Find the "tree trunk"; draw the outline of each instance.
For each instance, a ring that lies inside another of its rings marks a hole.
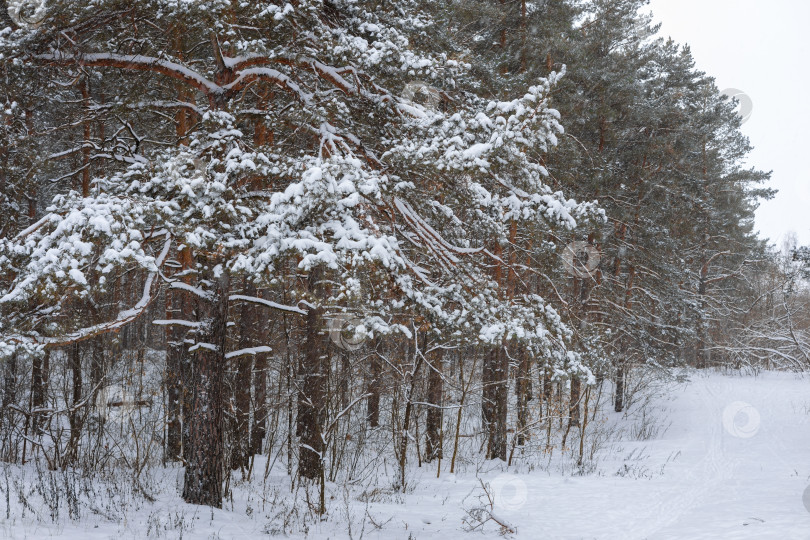
[[[416,336],[409,342],[407,357],[413,361],[413,368],[406,381],[408,385],[405,398],[406,403],[401,432],[399,435],[399,464],[400,474],[399,489],[404,493],[406,486],[405,475],[407,459],[407,450],[409,437],[410,423],[412,415],[414,391],[418,372],[422,362],[423,354],[416,354]]]
[[[625,376],[626,377],[624,365],[621,364],[617,366],[615,387],[614,408],[615,412],[622,412],[624,408]]]
[[[82,386],[83,384],[81,362],[81,344],[77,342],[71,346],[71,353],[69,358],[72,381],[72,394],[71,403],[72,409],[68,415],[68,419],[70,428],[70,436],[67,448],[65,466],[75,460],[78,455],[78,444],[81,432],[82,424],[82,419],[78,405],[82,399]]]
[[[253,422],[250,440],[251,454],[260,454],[262,451],[262,444],[266,434],[266,426],[268,413],[267,404],[267,373],[268,353],[260,353],[255,356],[253,368],[254,401],[253,408]],[[258,339],[259,337],[259,345],[265,345],[268,341],[270,326],[268,322],[260,319],[257,323],[259,326]]]
[[[541,392],[540,401],[541,399],[540,414],[541,418],[544,414],[549,417],[551,413],[552,387],[552,384],[550,371],[547,366],[540,367],[540,378]]]
[[[50,358],[50,350],[46,350],[43,356],[38,355],[33,359],[32,370],[31,404],[32,412],[32,434],[37,437],[40,427],[41,413],[35,412],[39,409],[44,407],[48,381]]]
[[[341,410],[347,407],[350,402],[351,390],[349,382],[352,374],[350,352],[345,350],[340,352],[340,367],[339,388],[340,408]]]
[[[375,352],[371,355],[369,368],[370,372],[367,392],[370,394],[367,401],[367,415],[369,426],[373,428],[379,426],[380,400],[380,386],[381,364],[375,348]]]
[[[0,363],[4,368],[3,379],[3,393],[0,411],[0,434],[4,439],[0,445],[6,450],[6,455],[0,457],[0,459],[11,461],[16,460],[16,451],[12,448],[17,446],[13,439],[18,438],[12,434],[13,428],[15,421],[10,405],[16,402],[17,392],[17,354],[15,350],[6,361],[0,359]]]
[[[516,445],[521,446],[525,444],[526,427],[528,423],[528,401],[531,399],[530,394],[531,388],[530,383],[528,353],[522,349],[519,353],[520,357],[515,383],[517,407]]]
[[[96,406],[97,395],[100,389],[105,370],[104,336],[98,336],[92,340],[92,353],[90,371],[90,381],[92,394],[91,403]]]
[[[706,356],[706,349],[708,325],[705,318],[706,302],[706,279],[708,272],[708,263],[703,263],[701,269],[698,290],[699,301],[698,302],[697,330],[696,357],[695,364],[697,369],[703,369],[707,367]]]
[[[91,349],[90,368],[89,372],[90,378],[90,392],[88,397],[90,406],[97,412],[99,405],[102,410],[106,410],[106,403],[99,404],[97,399],[105,394],[100,393],[106,368],[105,363],[105,335],[99,335],[91,340]],[[95,428],[96,439],[94,443],[94,455],[89,459],[96,459],[100,452],[104,451],[105,414],[97,415],[98,422]]]
[[[442,416],[443,388],[443,353],[442,349],[436,349],[431,355],[431,364],[428,368],[428,379],[427,400],[429,404],[426,414],[425,439],[425,462],[430,462],[434,459],[442,459]]]
[[[257,354],[254,360],[252,372],[252,382],[254,395],[253,408],[253,422],[251,427],[249,455],[262,454],[263,442],[266,436],[266,426],[268,414],[266,400],[267,402],[267,354]]]
[[[185,380],[183,366],[186,346],[183,342],[188,332],[187,328],[181,325],[169,325],[166,329],[166,370],[165,379],[167,403],[166,411],[167,421],[167,434],[165,459],[169,461],[177,461],[182,460],[183,444],[183,411]],[[188,293],[169,290],[166,293],[166,319],[190,320],[191,312],[184,313],[183,306],[183,296]]]
[[[574,297],[575,317],[578,321],[579,330],[584,331],[588,323],[589,311],[590,292],[592,287],[592,282],[590,278],[574,278]],[[569,401],[569,426],[580,426],[580,416],[581,380],[575,376],[571,381]],[[587,409],[585,412],[587,421]]]
[[[237,363],[233,380],[234,417],[231,426],[230,438],[231,442],[231,468],[234,470],[246,468],[249,461],[250,452],[249,437],[252,431],[250,423],[250,406],[252,360],[248,355],[233,359]],[[255,303],[243,302],[241,312],[239,349],[252,347],[257,344],[255,339],[256,311]],[[256,286],[248,279],[244,289],[245,296],[256,296]]]
[[[581,380],[577,377],[573,377],[571,380],[569,402],[569,426],[580,426],[580,409],[579,405],[581,390]]]
[[[299,372],[298,405],[299,463],[299,475],[311,479],[320,479],[323,473],[323,457],[324,443],[322,435],[321,417],[323,413],[326,395],[325,354],[322,331],[323,309],[318,306],[310,308],[306,316],[305,340],[303,354]],[[318,268],[310,272],[309,281],[310,290],[317,297],[320,289],[319,283],[321,272]]]
[[[507,450],[507,426],[508,370],[507,358],[500,347],[495,347],[489,351],[483,367],[483,396],[482,407],[483,417],[488,436],[487,459],[500,459],[506,462]]]
[[[167,430],[166,459],[170,461],[176,461],[181,459],[182,447],[182,394],[183,384],[182,371],[183,343],[184,333],[179,326],[172,326],[169,331],[171,336],[167,344],[166,377],[167,407]]]
[[[202,325],[197,334],[194,356],[194,367],[191,382],[191,404],[188,422],[188,444],[183,498],[186,502],[220,508],[222,504],[222,486],[224,463],[223,432],[223,383],[225,368],[225,355],[228,309],[229,277],[226,272],[218,279],[213,299],[198,301],[198,318]]]
[[[184,461],[189,461],[192,444],[189,431],[192,413],[193,391],[191,384],[194,374],[195,368],[193,360],[193,355],[188,352],[188,346],[185,342],[186,336],[196,337],[196,332],[189,332],[183,331],[178,339],[180,370],[180,390],[182,411],[182,456]],[[180,251],[182,279],[184,283],[191,285],[193,281],[194,255],[190,248],[186,247]],[[179,297],[177,318],[190,321],[194,320],[194,301],[189,293],[177,291]]]
[[[185,429],[184,414],[188,411],[190,399],[187,399],[185,382],[189,380],[191,372],[189,363],[190,359],[183,342],[189,330],[179,325],[167,327],[166,338],[167,364],[166,369],[167,407],[167,434],[166,459],[173,461],[182,460],[185,456],[183,442]],[[167,319],[191,320],[190,302],[184,301],[185,293],[166,291]],[[188,146],[188,127],[190,123],[190,112],[181,107],[175,112],[175,127],[178,145]],[[172,37],[179,59],[184,57],[184,33],[181,26],[173,27]],[[181,269],[185,271],[190,269],[192,260],[190,248],[186,248],[179,253],[181,261]],[[181,88],[178,91],[178,98],[181,102],[187,99],[185,90]]]
[[[4,378],[3,389],[2,408],[4,413],[8,411],[9,405],[16,401],[16,393],[17,357],[17,353],[13,352],[7,360],[3,362],[4,366]]]

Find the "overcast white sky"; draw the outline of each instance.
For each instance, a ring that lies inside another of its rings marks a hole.
[[[777,244],[787,231],[796,231],[800,244],[810,244],[810,136],[810,27],[810,1],[800,0],[651,0],[650,7],[656,20],[662,23],[661,34],[672,37],[676,42],[690,44],[698,68],[715,77],[719,89],[736,88],[748,94],[753,102],[752,115],[742,128],[755,148],[748,163],[760,169],[773,171],[770,187],[780,190],[775,198],[762,204],[757,213],[757,224],[762,236]]]

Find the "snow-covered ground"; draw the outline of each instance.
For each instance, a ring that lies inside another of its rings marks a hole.
[[[361,498],[358,490],[329,486],[330,519],[319,524],[304,516],[307,512],[290,501],[288,482],[281,476],[269,476],[270,489],[243,486],[233,491],[239,495],[219,510],[184,505],[176,494],[176,471],[159,473],[151,480],[159,495],[154,504],[134,496],[126,482],[76,495],[78,520],[66,515],[51,520],[47,503],[25,505],[19,498],[20,486],[31,493],[30,501],[41,501],[35,484],[43,479],[35,469],[5,468],[0,476],[0,537],[7,538],[190,538],[260,538],[280,532],[285,519],[304,525],[310,538],[430,539],[499,538],[504,531],[492,520],[472,530],[487,501],[481,482],[494,499],[494,515],[517,530],[507,536],[532,539],[635,538],[810,539],[810,513],[802,499],[810,501],[810,446],[810,381],[786,373],[764,373],[755,378],[714,374],[692,374],[690,383],[678,385],[668,396],[659,396],[648,410],[655,417],[644,423],[611,412],[603,426],[634,422],[666,429],[650,430],[651,437],[630,437],[632,429],[603,446],[587,475],[550,467],[529,467],[525,461],[513,472],[497,462],[477,471],[472,467],[457,475],[442,474],[437,480],[435,464],[410,471],[410,490],[404,495],[382,488]],[[87,500],[96,500],[96,509],[87,508]]]
[[[788,374],[766,373],[756,378],[718,375],[694,376],[663,403],[669,414],[670,427],[658,440],[622,443],[613,449],[624,448],[609,458],[603,457],[595,474],[584,476],[566,476],[535,473],[500,477],[498,483],[504,502],[502,510],[495,501],[496,514],[516,527],[518,538],[618,538],[810,539],[810,512],[803,504],[803,491],[810,486],[810,382]],[[475,478],[445,478],[442,482],[422,480],[415,494],[401,507],[373,508],[380,516],[390,513],[403,530],[406,524],[417,539],[464,537],[458,525],[462,515],[458,501],[475,487]],[[490,482],[501,475],[495,472],[481,476]],[[371,538],[404,537],[381,532]],[[497,531],[493,523],[485,529]]]

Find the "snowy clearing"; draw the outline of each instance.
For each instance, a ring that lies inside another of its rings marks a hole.
[[[471,532],[470,515],[486,501],[479,477],[488,487],[494,499],[494,517],[517,530],[505,535],[517,538],[604,539],[729,538],[810,538],[810,513],[803,504],[803,493],[810,483],[810,465],[804,455],[810,444],[810,393],[805,380],[792,374],[768,372],[755,376],[692,373],[691,382],[675,386],[668,396],[658,396],[647,410],[653,417],[647,425],[654,438],[639,441],[627,436],[632,430],[610,432],[625,434],[598,452],[592,472],[580,475],[559,465],[539,464],[529,473],[525,462],[507,472],[500,461],[484,469],[435,478],[435,465],[409,470],[411,489],[404,495],[381,486],[371,491],[329,484],[328,520],[322,523],[308,522],[303,508],[293,508],[286,477],[272,473],[264,490],[260,479],[234,486],[234,500],[227,500],[222,511],[184,504],[177,493],[178,470],[156,471],[145,488],[159,494],[155,503],[144,501],[124,480],[117,484],[114,479],[73,482],[73,493],[61,491],[66,501],[38,499],[48,486],[36,486],[40,475],[35,468],[4,465],[0,483],[3,538],[12,538],[253,538],[283,534],[285,521],[297,524],[293,538],[449,539],[502,537],[503,529],[491,519]],[[607,412],[607,423],[622,429],[633,420]],[[69,508],[75,502],[76,508],[59,514],[54,524],[53,511],[61,504]],[[30,500],[26,509],[18,493],[22,490]],[[266,462],[257,460],[255,468],[263,471]]]

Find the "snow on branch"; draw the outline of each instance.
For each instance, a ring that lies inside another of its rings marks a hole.
[[[300,101],[307,105],[312,105],[312,94],[305,92],[288,76],[274,69],[268,68],[249,68],[238,72],[236,80],[225,86],[219,85],[184,65],[160,58],[141,55],[124,55],[112,53],[90,53],[75,55],[56,51],[55,53],[36,55],[32,58],[54,65],[63,65],[67,66],[76,64],[87,67],[110,67],[122,69],[159,73],[184,82],[210,98],[234,95],[256,79],[273,82],[297,96]]]
[[[196,104],[184,101],[176,100],[171,101],[165,100],[152,100],[128,104],[122,104],[118,103],[112,104],[97,104],[89,106],[88,109],[92,111],[102,111],[120,107],[133,110],[154,108],[159,109],[174,109],[181,108],[188,109],[201,116],[203,112]]]
[[[58,337],[48,338],[38,337],[34,338],[22,337],[13,337],[9,340],[21,343],[32,341],[47,348],[59,348],[80,341],[86,340],[102,334],[117,331],[143,314],[154,299],[152,288],[158,273],[157,269],[147,275],[141,298],[132,308],[121,311],[114,320],[102,323],[89,327]],[[165,243],[162,250],[155,261],[155,267],[160,268],[168,255],[171,245],[171,235],[167,233]]]
[[[34,56],[35,59],[58,65],[70,65],[77,64],[88,67],[110,67],[140,71],[149,71],[162,74],[183,81],[206,95],[221,93],[223,88],[187,67],[180,64],[159,58],[140,55],[124,55],[112,53],[90,53],[78,55],[67,54],[57,51],[52,54],[43,54]]]
[[[280,64],[312,71],[330,82],[346,94],[352,94],[359,91],[358,86],[347,81],[342,75],[347,74],[357,75],[357,70],[352,67],[337,68],[323,63],[313,58],[303,55],[283,55],[272,57],[254,54],[235,57],[223,57],[225,66],[237,72],[256,66],[272,64]]]
[[[246,348],[226,353],[225,356],[226,359],[230,359],[248,355],[254,355],[264,353],[268,353],[272,352],[272,348],[268,346],[258,346],[256,347]]]
[[[288,76],[272,68],[250,68],[239,72],[237,79],[222,88],[229,95],[233,95],[244,88],[253,81],[262,80],[272,82],[296,95],[301,102],[308,106],[312,106],[312,94],[302,90],[299,85]]]
[[[199,342],[189,347],[188,352],[193,352],[199,349],[204,349],[216,352],[219,349],[215,345],[203,342]]]
[[[183,326],[191,328],[199,328],[202,324],[198,322],[176,319],[167,319],[165,320],[155,320],[151,323],[155,325],[166,326],[176,325],[179,326]]]
[[[240,300],[259,304],[274,309],[306,315],[308,311],[306,311],[294,306],[289,306],[281,304],[268,300],[256,297],[241,295],[231,295],[228,300],[235,301]]]
[[[185,291],[194,294],[203,299],[207,300],[211,299],[211,293],[185,283],[180,281],[172,281],[169,286],[172,289],[176,289]]]
[[[442,265],[448,270],[458,264],[459,259],[456,255],[462,255],[475,254],[481,252],[484,248],[462,248],[449,243],[413,209],[409,203],[399,198],[394,198],[394,204],[404,218],[406,222],[418,237],[423,241],[425,246],[436,255]]]

